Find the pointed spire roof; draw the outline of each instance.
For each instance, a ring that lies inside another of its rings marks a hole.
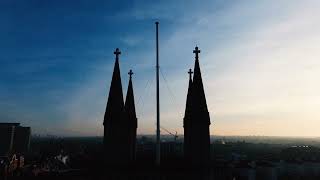
[[[200,67],[199,62],[199,55],[200,51],[198,47],[196,46],[194,51],[192,52],[195,53],[195,60],[194,73],[192,85],[192,93],[193,107],[193,111],[195,111],[197,113],[204,112],[208,112],[205,94],[202,80]]]
[[[112,119],[116,118],[122,113],[124,105],[123,98],[122,86],[120,73],[119,60],[119,56],[121,53],[119,49],[117,47],[114,53],[116,56],[114,68],[112,78],[109,94],[104,119],[104,125],[107,123]]]
[[[190,115],[190,114],[192,102],[191,103],[192,97],[191,99],[192,91],[192,73],[193,75],[192,69],[189,69],[188,73],[189,75],[189,82],[187,96],[186,105],[185,112],[184,125],[185,123],[186,118]]]
[[[133,121],[132,120],[135,122],[130,122],[128,123],[132,123],[137,127],[136,111],[135,108],[134,95],[133,91],[132,78],[133,73],[131,69],[128,73],[129,75],[129,83],[126,97],[125,106],[125,110],[127,114],[129,117],[129,121]]]

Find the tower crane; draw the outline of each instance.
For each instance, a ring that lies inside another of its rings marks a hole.
[[[163,127],[159,127],[162,129],[170,135],[172,135],[174,138],[175,143],[177,139],[178,138],[177,131],[175,131],[175,134],[171,132],[165,128]]]

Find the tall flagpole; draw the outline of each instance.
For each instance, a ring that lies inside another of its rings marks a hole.
[[[156,164],[159,165],[160,165],[160,111],[159,94],[159,50],[158,33],[158,28],[159,22],[155,22],[156,26],[156,83],[156,90],[157,108],[157,122],[156,139]]]

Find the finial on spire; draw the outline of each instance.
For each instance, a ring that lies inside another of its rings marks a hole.
[[[130,68],[130,71],[128,73],[131,80],[133,74],[134,74],[132,70]]]
[[[114,51],[115,56],[116,54],[116,59],[118,59],[120,54],[122,53],[120,52],[119,48],[115,48],[117,49]]]
[[[200,51],[199,49],[196,45],[195,50],[193,50],[193,53],[195,53],[195,57],[197,60],[199,56],[197,55],[201,52]]]
[[[192,73],[193,75],[192,69],[189,69],[188,73],[189,75],[190,81],[192,78]]]

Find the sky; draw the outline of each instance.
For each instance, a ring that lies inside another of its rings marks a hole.
[[[155,21],[159,21],[160,65],[161,126],[173,132],[183,133],[182,126],[188,82],[188,69],[194,67],[194,55],[192,51],[196,45],[201,49],[200,64],[211,122],[210,133],[214,135],[301,136],[320,137],[320,115],[320,11],[320,0],[301,0],[261,0],[257,1],[245,0],[230,1],[216,0],[191,1],[183,0],[146,1],[141,0],[93,1],[82,0],[74,1],[60,1],[38,0],[17,1],[1,0],[0,8],[0,122],[20,122],[25,126],[31,126],[33,134],[68,136],[103,136],[103,118],[109,90],[114,61],[113,51],[117,48],[121,49],[120,63],[123,91],[125,96],[128,84],[128,70],[133,69],[133,82],[137,113],[139,134],[154,134],[156,118],[155,93]]]

